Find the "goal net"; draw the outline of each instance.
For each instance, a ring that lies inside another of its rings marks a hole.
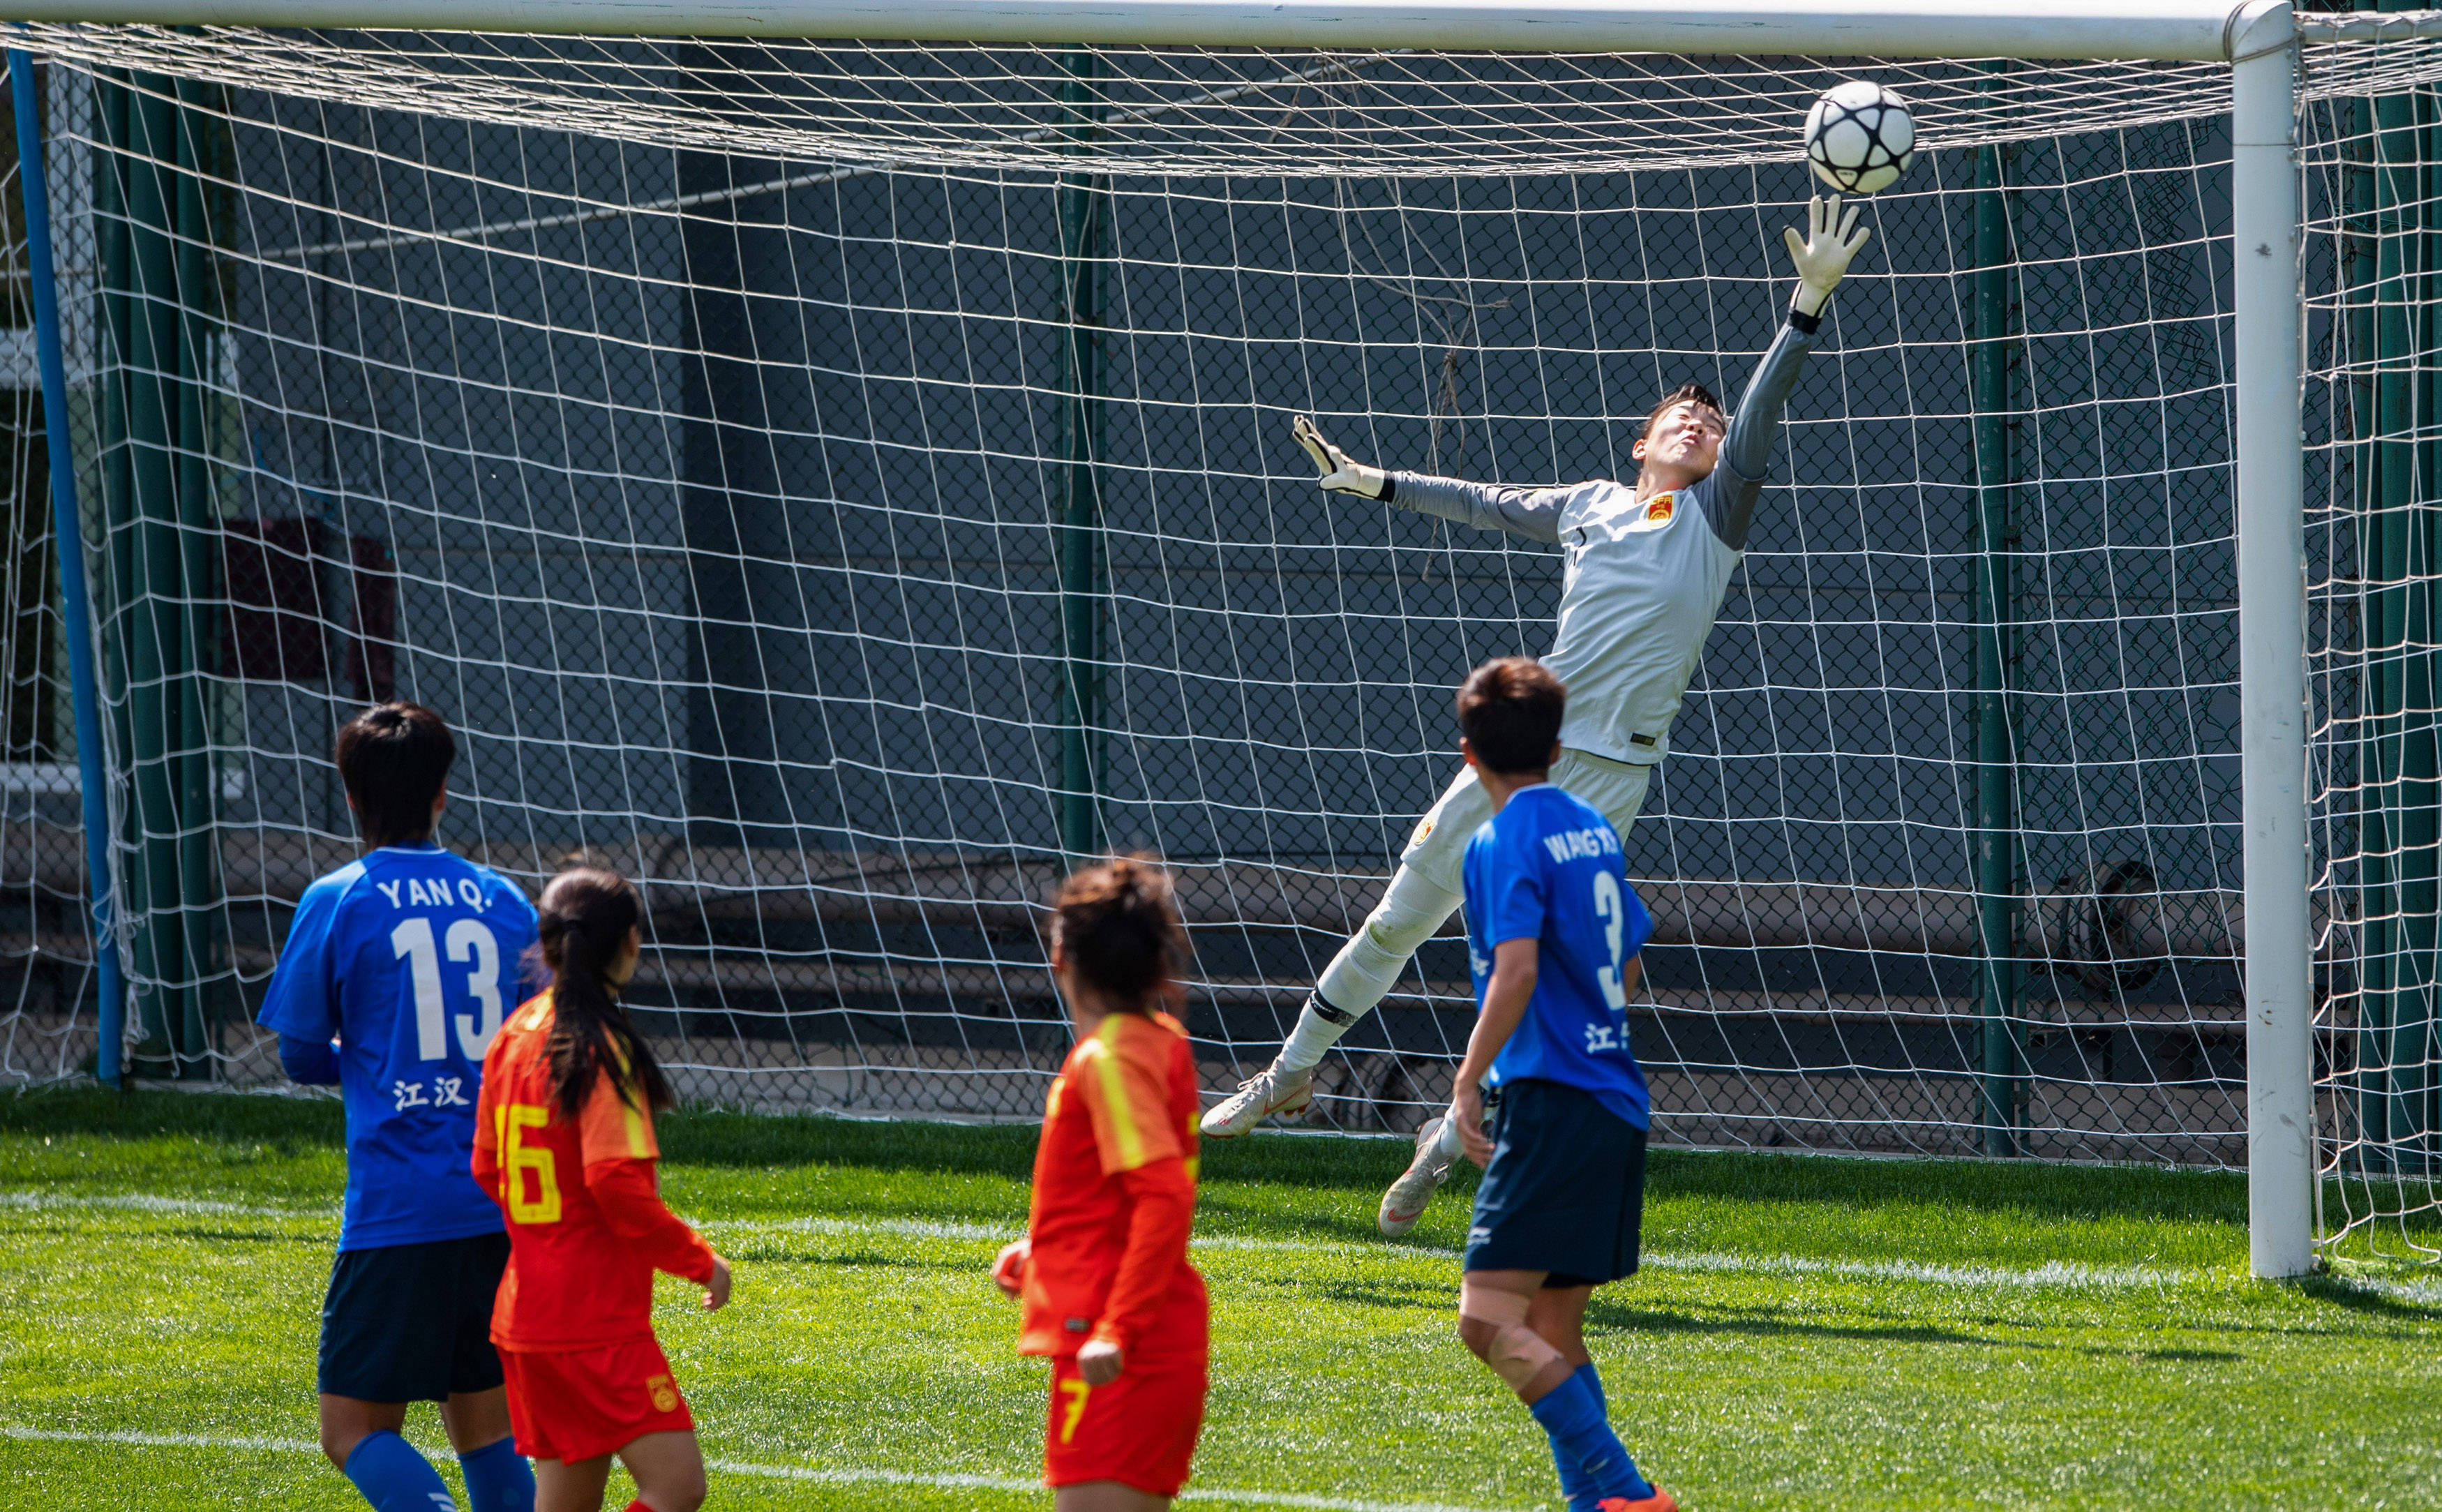
[[[1523,483],[1634,476],[1631,446],[1658,394],[1692,378],[1736,401],[1790,294],[1781,237],[1809,196],[1796,123],[1830,83],[1870,76],[1912,101],[1923,148],[1910,175],[1866,205],[1873,233],[1798,384],[1754,533],[1627,853],[1658,926],[1631,1030],[1654,1082],[1657,1139],[1682,1143],[2244,1163],[2227,66],[888,45],[36,26],[59,288],[98,638],[134,1074],[263,1082],[278,1068],[249,1021],[300,888],[354,849],[327,744],[352,709],[393,694],[440,707],[464,742],[442,839],[533,886],[578,851],[636,876],[652,920],[635,1002],[689,1098],[901,1116],[1029,1116],[1068,1040],[1037,935],[1044,898],[1075,854],[1148,847],[1175,865],[1196,953],[1186,1014],[1212,1088],[1262,1066],[1454,765],[1451,689],[1484,657],[1548,649],[1562,563],[1551,549],[1316,490],[1291,415],[1379,465]],[[2402,1211],[2433,1136],[2433,774],[2423,454],[2433,423],[2421,355],[2435,213],[2423,189],[2361,203],[2386,110],[2433,113],[2428,44],[2312,43],[2302,85],[2307,197],[2322,1116],[2351,1220]],[[7,820],[22,985],[5,1013],[9,1075],[70,1075],[93,1049],[56,608],[20,609]],[[1319,1125],[1399,1129],[1443,1100],[1473,1011],[1456,920],[1324,1066]]]

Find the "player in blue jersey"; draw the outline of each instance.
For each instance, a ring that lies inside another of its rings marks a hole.
[[[432,843],[457,746],[446,722],[430,708],[396,701],[368,710],[339,730],[334,755],[366,849],[360,859],[316,881],[301,897],[258,1022],[279,1034],[283,1066],[296,1082],[340,1086],[346,1109],[348,1175],[341,1236],[323,1308],[318,1376],[321,1448],[379,1512],[442,1512],[455,1504],[435,1468],[401,1436],[408,1402],[436,1400],[476,1512],[530,1512],[536,1481],[512,1441],[501,1364],[488,1337],[495,1291],[509,1251],[500,1210],[470,1175],[476,1103],[484,1051],[519,998],[519,963],[537,938],[537,910],[511,882]]]
[[[1566,691],[1553,672],[1526,657],[1488,662],[1468,677],[1457,699],[1463,751],[1493,811],[1466,845],[1462,874],[1479,1018],[1456,1078],[1449,1119],[1470,1158],[1485,1166],[1463,1263],[1460,1339],[1516,1393],[1547,1433],[1568,1506],[1575,1512],[1675,1512],[1676,1501],[1644,1478],[1610,1426],[1600,1381],[1581,1338],[1592,1289],[1637,1269],[1649,1102],[1645,1077],[1630,1046],[1627,1011],[1652,921],[1626,878],[1618,835],[1600,811],[1546,780],[1558,758]],[[1484,1129],[1484,1085],[1499,1089],[1499,1107],[1489,1138]]]

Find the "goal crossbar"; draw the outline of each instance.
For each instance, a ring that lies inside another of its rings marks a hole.
[[[1699,7],[1669,0],[1583,0],[1522,7],[1470,0],[941,0],[916,9],[874,0],[755,0],[706,7],[676,0],[18,0],[9,12],[16,21],[230,27],[466,31],[611,36],[711,36],[969,43],[1644,52],[1685,55],[2065,58],[2231,61],[2288,40],[2287,6],[2280,0],[2057,0],[2013,13],[1978,0],[1710,0]]]

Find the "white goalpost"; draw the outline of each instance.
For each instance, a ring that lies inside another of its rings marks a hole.
[[[640,875],[660,932],[646,975],[689,1095],[757,1104],[1015,1116],[1053,1020],[1021,939],[1065,859],[1121,843],[1175,853],[1196,919],[1198,1045],[1217,1080],[1261,1055],[1377,885],[1439,771],[1451,668],[1549,641],[1551,557],[1386,512],[1329,514],[1283,446],[1289,412],[1336,413],[1368,461],[1520,482],[1612,475],[1662,376],[1702,372],[1734,400],[1787,277],[1770,249],[1804,186],[1793,104],[1847,72],[1892,80],[1919,107],[1923,161],[1876,204],[1889,265],[1841,295],[1663,780],[1629,847],[1671,951],[1647,1012],[1660,1130],[1688,1142],[2244,1163],[2256,1275],[2311,1270],[2361,1018],[2360,830],[2341,824],[2332,605],[2347,574],[2309,562],[2360,431],[2308,417],[2310,377],[2346,372],[2344,296],[2318,304],[2322,210],[2301,152],[2302,48],[2356,35],[2278,0],[1576,3],[751,0],[711,11],[667,0],[20,0],[12,44],[47,62],[45,163],[85,537],[110,773],[114,950],[131,982],[131,1054],[262,1075],[241,1027],[302,877],[344,855],[348,832],[315,774],[333,711],[380,691],[426,698],[470,731],[454,845],[530,880],[581,847]],[[1412,1110],[1447,1088],[1456,975],[1422,957],[1335,1094],[1347,1105]],[[67,811],[27,799],[8,865],[56,898],[82,888]],[[9,1052],[39,1077],[96,1032],[75,997],[13,1010]]]

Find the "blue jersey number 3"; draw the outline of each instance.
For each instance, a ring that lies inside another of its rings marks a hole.
[[[1624,1012],[1628,1005],[1622,979],[1624,936],[1626,920],[1623,896],[1617,880],[1609,870],[1596,870],[1592,883],[1595,913],[1604,923],[1610,964],[1597,970],[1598,981],[1609,1007],[1614,1011]]]

